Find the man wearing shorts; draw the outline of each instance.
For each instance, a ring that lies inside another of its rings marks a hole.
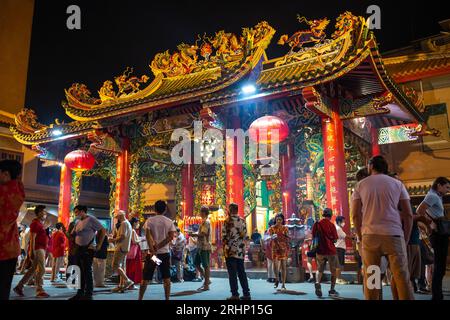
[[[109,241],[115,244],[115,248],[112,265],[112,270],[117,272],[120,278],[118,287],[112,289],[112,292],[118,292],[122,293],[133,286],[134,282],[129,279],[126,274],[126,257],[130,249],[131,243],[132,226],[126,218],[126,214],[124,210],[119,210],[116,215],[116,218],[120,224],[120,225],[113,238],[109,239]]]
[[[315,292],[318,297],[322,297],[321,285],[320,283],[325,267],[326,262],[328,261],[331,274],[331,287],[329,291],[329,297],[338,297],[339,295],[335,289],[336,279],[336,270],[338,262],[336,251],[335,242],[337,241],[338,237],[335,225],[331,222],[332,210],[328,208],[325,208],[322,215],[323,219],[313,225],[312,234],[313,238],[319,236],[319,243],[317,249],[316,259],[318,268],[317,277],[315,285]]]
[[[192,237],[197,237],[198,239],[197,246],[198,250],[194,262],[197,269],[204,278],[204,282],[203,286],[198,290],[205,291],[209,290],[210,280],[210,260],[211,250],[210,235],[211,231],[210,222],[208,219],[209,213],[209,208],[204,206],[200,209],[200,215],[202,219],[198,234],[191,234]]]
[[[149,282],[153,279],[154,272],[159,262],[159,266],[162,276],[164,285],[165,299],[169,301],[171,284],[170,277],[170,242],[175,238],[176,230],[173,221],[163,215],[165,213],[167,206],[165,202],[159,199],[155,204],[156,215],[148,218],[144,225],[145,233],[149,248],[149,252],[146,257],[143,272],[143,279],[140,286],[139,293],[139,300],[142,300]]]

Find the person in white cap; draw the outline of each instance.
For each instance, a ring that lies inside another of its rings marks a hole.
[[[109,241],[115,244],[115,248],[112,265],[112,270],[118,272],[120,280],[118,287],[112,289],[112,292],[118,292],[122,293],[133,286],[134,282],[127,277],[126,272],[126,258],[128,253],[130,249],[131,242],[132,228],[130,223],[126,218],[126,214],[124,210],[119,210],[116,214],[116,218],[120,224],[119,228],[114,234],[114,235]]]

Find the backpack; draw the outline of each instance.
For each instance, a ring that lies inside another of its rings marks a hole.
[[[310,249],[307,253],[307,256],[310,257],[315,257],[317,253],[317,250],[319,246],[320,240],[320,231],[318,230],[321,230],[320,225],[317,221],[315,224],[317,224],[317,232],[315,237],[313,237]]]

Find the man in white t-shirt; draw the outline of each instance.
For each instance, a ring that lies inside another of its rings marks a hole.
[[[118,272],[120,280],[118,287],[112,289],[112,292],[117,292],[124,293],[124,291],[130,288],[134,285],[134,282],[127,277],[126,272],[126,258],[128,253],[130,249],[131,242],[132,228],[130,223],[126,218],[126,214],[124,210],[119,210],[115,217],[120,224],[118,230],[114,229],[114,236],[109,241],[115,244],[115,248],[112,265],[112,270]]]
[[[169,300],[171,283],[170,278],[170,242],[174,239],[176,232],[175,226],[172,220],[164,216],[167,206],[165,202],[160,200],[155,203],[155,210],[157,215],[151,217],[145,222],[144,227],[146,237],[149,247],[149,252],[146,257],[143,272],[143,279],[140,286],[139,293],[139,300],[142,300],[149,282],[153,279],[154,272],[158,264],[162,275],[166,300]]]
[[[369,160],[369,170],[370,176],[362,180],[356,185],[352,198],[352,215],[358,239],[362,242],[362,254],[364,269],[364,291],[366,300],[380,300],[380,287],[372,289],[374,286],[368,286],[368,279],[374,272],[369,273],[367,269],[372,266],[380,266],[382,256],[386,256],[396,284],[396,292],[400,300],[414,300],[409,274],[406,246],[409,240],[412,228],[413,218],[408,194],[402,182],[387,175],[388,171],[388,164],[382,156],[375,156]]]

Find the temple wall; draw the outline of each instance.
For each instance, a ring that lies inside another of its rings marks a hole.
[[[168,206],[168,211],[167,216],[174,219],[177,213],[176,210],[175,198],[176,196],[176,185],[174,184],[147,183],[144,184],[144,207],[153,206],[155,202],[159,200],[165,200]]]
[[[430,126],[438,128],[442,133],[441,137],[426,136],[419,142],[406,142],[394,144],[388,146],[390,160],[393,164],[393,169],[400,174],[401,179],[409,186],[420,185],[429,185],[437,176],[445,176],[450,177],[450,139],[449,135],[450,113],[450,74],[449,76],[429,79],[423,83],[430,89],[423,92],[424,102],[425,106],[445,103],[447,108],[447,120],[444,115],[436,116],[431,116],[428,122]]]
[[[16,113],[24,107],[27,77],[32,25],[34,5],[34,0],[1,0],[0,5],[0,82],[0,112],[0,116],[13,122],[12,115]],[[0,127],[0,149],[17,152],[23,152],[24,147],[14,139],[6,125]]]

